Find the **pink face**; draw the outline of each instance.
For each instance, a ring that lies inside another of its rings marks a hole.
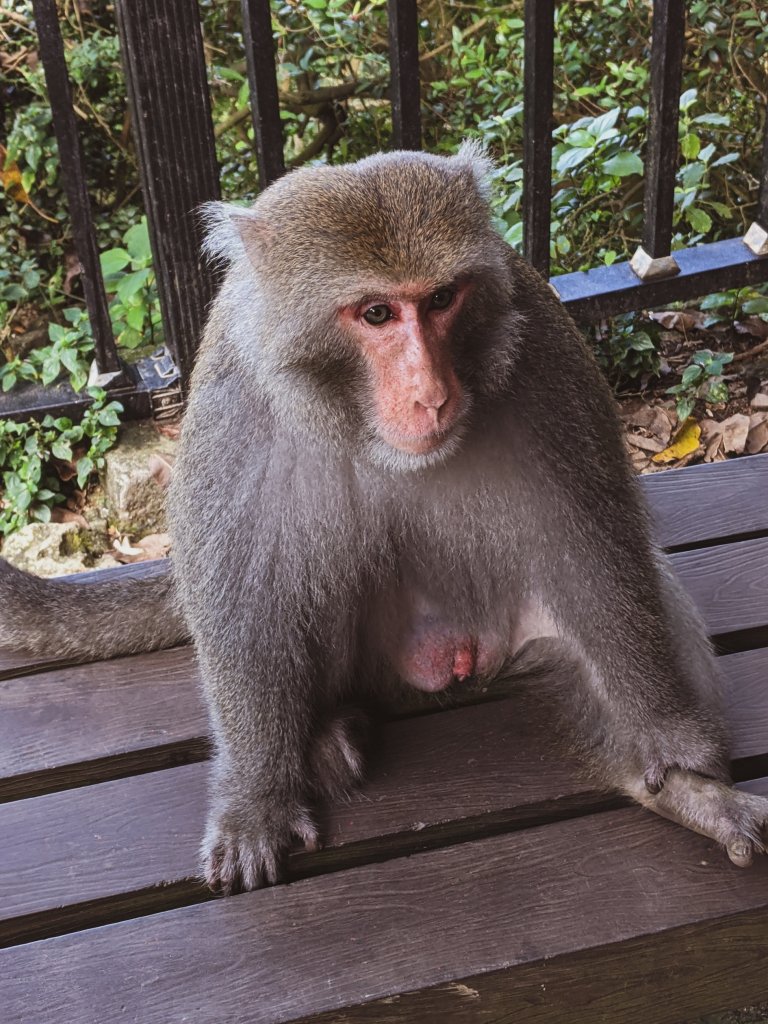
[[[471,288],[467,281],[435,288],[417,283],[386,287],[339,312],[340,319],[356,340],[368,364],[372,383],[377,430],[380,437],[394,448],[412,455],[427,455],[437,450],[450,433],[465,405],[463,390],[453,368],[451,341],[454,322]]]

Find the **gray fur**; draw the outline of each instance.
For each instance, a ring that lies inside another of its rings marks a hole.
[[[211,314],[196,368],[169,500],[177,593],[197,647],[216,743],[210,818],[203,846],[207,881],[227,893],[277,880],[284,851],[296,836],[312,849],[318,841],[311,808],[316,793],[341,792],[361,774],[352,715],[339,709],[352,695],[397,684],[399,657],[417,642],[426,622],[446,634],[495,637],[499,645],[489,673],[508,665],[559,666],[559,700],[590,772],[603,784],[622,788],[658,811],[724,841],[739,863],[760,846],[768,801],[749,806],[728,787],[727,751],[715,666],[700,620],[650,541],[646,511],[626,461],[611,396],[575,326],[543,280],[494,233],[487,204],[489,162],[471,145],[451,159],[407,152],[372,157],[350,166],[303,168],[266,189],[250,211],[220,205],[209,210],[209,251],[230,267]],[[337,310],[378,282],[425,281],[436,288],[466,273],[476,285],[456,321],[453,339],[454,368],[469,398],[452,442],[430,457],[395,451],[378,438],[365,363],[337,322]],[[0,597],[16,597],[27,585],[7,584]]]

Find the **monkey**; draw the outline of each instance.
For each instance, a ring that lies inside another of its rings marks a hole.
[[[206,254],[226,266],[194,369],[169,501],[173,570],[155,580],[91,583],[80,592],[68,583],[37,581],[4,564],[0,570],[0,642],[106,656],[193,637],[214,738],[209,816],[202,847],[203,873],[213,891],[226,894],[280,881],[287,849],[298,841],[311,851],[320,844],[314,813],[318,802],[353,789],[364,772],[355,702],[404,684],[431,695],[523,669],[554,665],[552,693],[587,771],[602,785],[723,844],[732,862],[745,867],[766,845],[768,800],[732,789],[716,664],[703,623],[651,538],[649,516],[624,452],[613,397],[578,329],[546,282],[496,231],[489,203],[493,165],[479,145],[466,142],[451,158],[412,151],[378,154],[347,165],[306,166],[277,179],[249,207],[217,203],[206,206]],[[131,627],[119,613],[131,601]]]

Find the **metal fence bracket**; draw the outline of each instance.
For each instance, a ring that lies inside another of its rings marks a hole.
[[[642,246],[639,246],[630,261],[630,266],[633,272],[643,281],[672,277],[680,273],[680,268],[673,255],[669,255],[655,258],[649,255]]]
[[[753,222],[743,238],[744,243],[756,256],[764,256],[768,255],[768,231],[757,222]]]

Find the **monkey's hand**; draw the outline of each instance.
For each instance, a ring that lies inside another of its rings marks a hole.
[[[205,881],[215,894],[227,895],[255,889],[279,882],[286,853],[298,838],[307,851],[314,852],[319,848],[317,829],[307,808],[297,803],[291,804],[269,805],[257,799],[250,803],[240,801],[215,810],[208,824],[202,847]]]
[[[668,774],[663,788],[658,795],[651,796],[643,785],[638,784],[632,794],[640,803],[664,817],[671,819],[720,843],[726,850],[731,861],[738,866],[744,867],[750,864],[755,853],[765,853],[768,840],[768,798],[735,789],[722,782],[702,777],[693,772],[672,769]]]

